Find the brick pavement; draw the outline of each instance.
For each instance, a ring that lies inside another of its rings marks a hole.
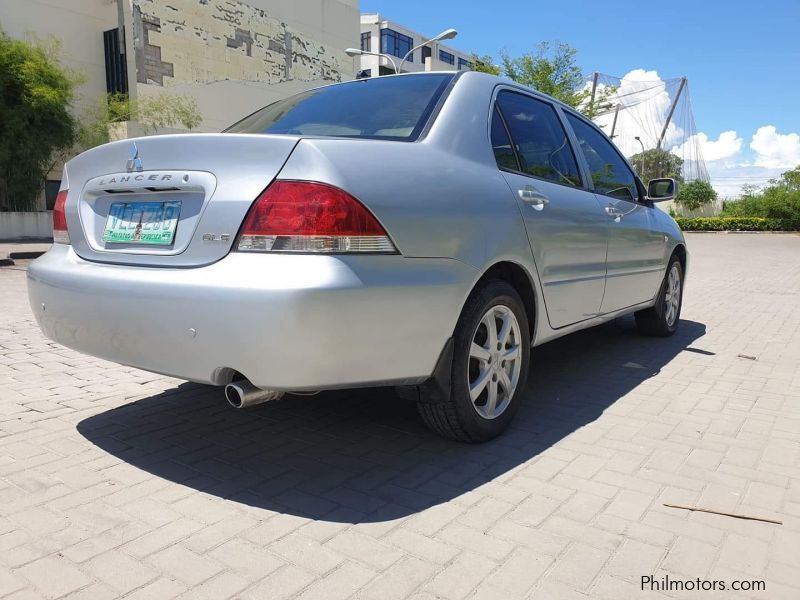
[[[26,304],[24,262],[0,269],[0,598],[43,598],[191,598],[456,599],[467,598],[800,598],[800,235],[690,235],[690,277],[679,334],[666,340],[639,337],[628,318],[535,349],[527,399],[508,434],[482,447],[452,444],[426,432],[411,406],[385,389],[291,397],[247,412],[228,409],[219,391],[87,357],[43,339]],[[642,575],[673,579],[766,580],[766,592],[641,592]],[[664,502],[696,504],[784,520],[776,525],[666,508]]]

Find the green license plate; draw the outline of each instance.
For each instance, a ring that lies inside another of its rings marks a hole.
[[[138,202],[112,203],[108,215],[102,240],[111,243],[125,243],[159,245],[169,245],[173,243],[181,205],[180,201],[171,201],[167,202]]]

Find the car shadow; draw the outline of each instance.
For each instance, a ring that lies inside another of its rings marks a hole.
[[[658,339],[637,335],[631,318],[625,318],[539,346],[532,353],[532,369],[523,404],[508,431],[495,441],[480,445],[460,444],[436,437],[423,426],[412,403],[402,399],[391,389],[380,388],[327,392],[312,396],[290,396],[245,411],[228,408],[220,388],[187,383],[170,390],[85,419],[76,428],[88,440],[113,455],[156,476],[235,502],[303,517],[336,522],[373,522],[397,519],[450,500],[496,478],[525,463],[577,429],[597,419],[610,406],[653,375],[705,333],[705,325],[683,319],[675,336]]]

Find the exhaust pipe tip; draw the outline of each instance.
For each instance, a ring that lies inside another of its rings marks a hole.
[[[225,398],[230,405],[235,408],[242,408],[243,390],[235,383],[230,383],[225,386],[224,390]]]
[[[283,392],[262,389],[255,386],[247,380],[240,380],[226,385],[224,389],[225,398],[232,407],[239,409],[257,405],[265,402],[279,399],[283,396]]]

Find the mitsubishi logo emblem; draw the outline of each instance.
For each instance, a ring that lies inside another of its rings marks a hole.
[[[134,141],[132,145],[130,157],[127,161],[126,168],[128,172],[138,171],[142,171],[143,167],[142,162],[139,156],[139,151]]]

